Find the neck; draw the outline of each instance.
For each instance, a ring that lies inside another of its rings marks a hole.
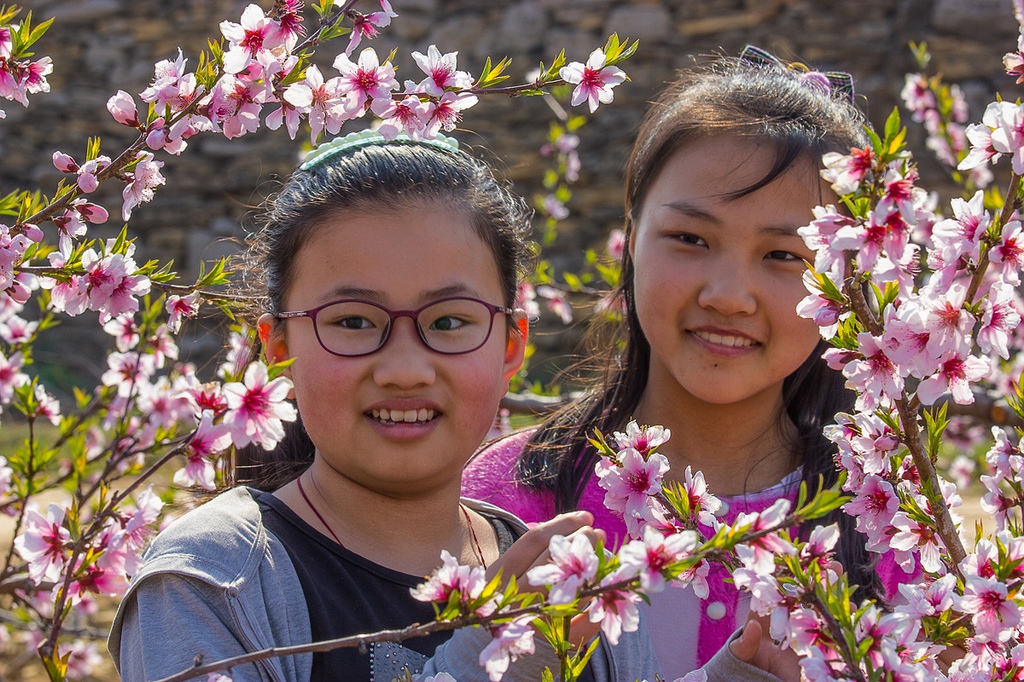
[[[672,468],[668,476],[670,480],[681,480],[686,467],[702,471],[711,492],[720,495],[736,495],[761,490],[777,483],[797,466],[791,449],[796,428],[785,414],[780,391],[775,395],[758,395],[737,403],[723,404],[706,403],[676,390],[671,397],[662,395],[656,386],[649,386],[636,410],[636,421],[646,425],[663,425],[673,432],[670,441],[659,448],[659,452],[668,458]]]
[[[463,564],[480,565],[480,553],[488,566],[498,556],[496,538],[487,520],[460,507],[458,479],[450,486],[409,497],[399,497],[373,490],[345,477],[325,464],[317,457],[312,466],[301,476],[302,492],[295,480],[273,493],[308,524],[327,537],[338,541],[347,549],[377,564],[411,575],[427,575],[441,564],[440,551],[447,550]]]

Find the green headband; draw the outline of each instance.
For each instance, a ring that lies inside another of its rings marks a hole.
[[[343,137],[333,139],[318,146],[306,154],[304,160],[299,169],[303,171],[310,170],[330,158],[346,151],[372,145],[405,144],[413,144],[430,146],[451,152],[459,152],[459,145],[457,139],[439,134],[435,137],[430,139],[414,139],[402,134],[390,140],[377,132],[372,130],[364,130],[357,132],[349,133]]]

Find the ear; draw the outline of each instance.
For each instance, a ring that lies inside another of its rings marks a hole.
[[[628,241],[627,242],[627,248],[631,260],[635,260],[635,248],[637,229],[636,223],[633,219],[632,209],[627,216],[626,222],[627,228],[626,227]]]
[[[507,342],[504,360],[504,367],[503,376],[504,380],[507,384],[523,364],[529,333],[529,322],[524,311],[516,310],[514,322],[518,329],[518,333],[507,333]]]
[[[270,363],[282,362],[290,357],[283,328],[271,314],[265,313],[257,320],[257,332],[262,345],[265,358]]]

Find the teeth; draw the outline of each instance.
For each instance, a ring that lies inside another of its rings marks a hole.
[[[418,410],[399,410],[377,409],[372,410],[372,414],[373,418],[384,422],[397,423],[412,423],[425,422],[433,419],[436,411],[429,409],[422,408]]]
[[[730,336],[725,336],[708,332],[698,331],[694,333],[700,338],[714,344],[733,347],[748,347],[754,345],[755,342],[750,339],[744,337]]]

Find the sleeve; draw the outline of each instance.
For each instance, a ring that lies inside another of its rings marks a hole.
[[[154,574],[139,583],[122,606],[123,614],[118,633],[112,632],[112,654],[123,682],[137,682],[159,679],[184,671],[199,662],[208,663],[247,653],[247,649],[241,640],[222,589],[200,581],[173,574]],[[234,682],[280,682],[261,666],[249,664],[231,669],[230,674]]]
[[[720,650],[702,668],[708,682],[782,682],[778,677],[753,665],[740,660],[731,651],[729,643],[739,635],[741,630],[737,630]]]
[[[479,661],[480,654],[492,640],[489,633],[481,627],[470,627],[456,630],[451,638],[435,650],[434,657],[427,661],[423,671],[423,676],[436,675],[442,672],[447,673],[460,682],[489,682],[489,675]],[[503,682],[536,682],[541,679],[546,667],[557,673],[559,662],[554,650],[543,638],[536,636],[534,639],[536,649],[533,655],[523,656],[510,664],[508,670],[502,678]]]

